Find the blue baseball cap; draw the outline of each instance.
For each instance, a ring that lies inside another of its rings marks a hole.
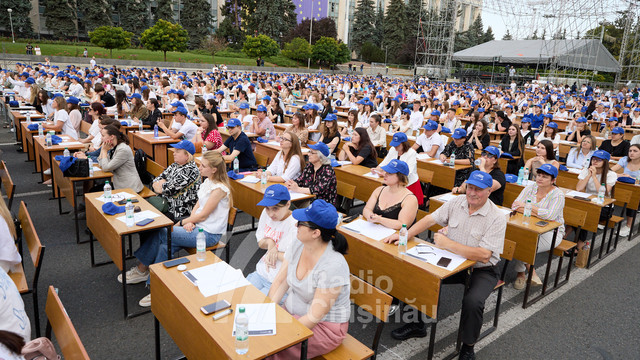
[[[546,126],[550,128],[556,129],[558,128],[558,124],[554,122],[551,122]]]
[[[629,114],[630,113],[628,109],[626,109],[621,112],[624,114]]]
[[[611,157],[610,153],[604,150],[597,150],[593,153],[592,158],[595,157],[596,157],[603,160],[609,161]]]
[[[558,174],[558,169],[554,166],[550,164],[543,164],[536,170],[539,172],[541,171],[547,174],[553,176],[551,177],[556,178]]]
[[[438,123],[432,120],[429,120],[423,127],[424,129],[428,131],[433,130],[437,130],[438,126]]]
[[[440,111],[436,110],[435,110],[431,112],[431,116],[439,116],[441,115]]]
[[[456,106],[460,105],[460,102],[458,100],[454,100],[456,101],[453,101],[452,106]]]
[[[78,98],[71,96],[66,99],[67,103],[75,104],[75,105],[79,104],[80,100]]]
[[[265,112],[266,114],[267,110],[266,106],[262,105],[258,105],[256,109],[257,112]]]
[[[176,101],[172,103],[171,102],[170,106],[175,107],[184,107],[182,102],[178,101]]]
[[[250,107],[248,103],[242,103],[238,106],[239,108],[240,109],[249,109]]]
[[[35,81],[32,77],[28,77],[25,81],[25,83],[32,84],[36,83],[35,82]]]
[[[412,112],[410,109],[406,108],[404,110],[403,108],[403,113],[411,114]]]
[[[226,127],[233,127],[242,126],[242,124],[240,120],[236,118],[232,118],[228,120]]]
[[[218,90],[216,93],[216,95],[224,95],[224,91],[222,90]]]
[[[307,146],[311,149],[319,151],[326,157],[330,155],[330,150],[326,144],[322,142],[319,142],[315,144],[310,144]]]
[[[490,188],[493,184],[493,180],[490,174],[479,170],[474,170],[466,181],[467,185],[468,184],[476,186],[482,189]]]
[[[579,117],[576,121],[576,122],[581,123],[586,123],[587,121],[588,120],[584,117]]]
[[[184,91],[182,90],[177,90],[175,93],[179,95],[184,96]]]
[[[272,100],[270,96],[267,95],[263,97],[262,100],[272,101],[270,100]]]
[[[408,140],[407,135],[403,132],[398,132],[394,134],[391,141],[389,145],[393,147],[400,145],[402,143],[407,141]]]
[[[195,146],[191,141],[187,140],[183,140],[175,144],[171,144],[170,146],[178,149],[182,149],[187,151],[188,152],[193,155],[196,151]]]
[[[613,121],[617,122],[618,120],[618,118],[616,117],[611,117],[607,120],[610,122],[614,122]]]
[[[393,159],[386,165],[381,167],[381,169],[388,173],[392,174],[393,173],[400,173],[406,176],[410,175],[409,174],[409,168],[406,162],[397,159]],[[404,136],[404,133],[400,133],[398,134],[403,134]],[[395,134],[394,137],[395,139]],[[390,145],[393,146],[395,145]]]
[[[322,120],[327,121],[337,121],[337,116],[335,114],[331,113],[330,113],[328,114],[327,114],[325,118]]]
[[[335,229],[338,221],[338,214],[334,206],[321,199],[319,199],[314,201],[310,206],[304,209],[297,209],[292,212],[292,215],[297,221],[310,222],[324,229]]]
[[[143,99],[142,98],[141,94],[137,93],[133,93],[129,98],[131,99],[135,98],[139,99]]]
[[[276,205],[282,201],[288,201],[291,199],[290,194],[286,186],[279,184],[275,184],[266,188],[263,198],[257,205],[262,206],[272,206]]]
[[[485,112],[485,109],[481,107],[477,109],[477,112],[481,113]]]
[[[615,134],[624,134],[625,132],[625,130],[621,127],[615,127],[612,129],[612,133]]]
[[[482,150],[485,152],[495,156],[497,158],[499,158],[501,154],[501,150],[494,146],[488,146]]]
[[[466,138],[467,134],[466,130],[462,128],[456,128],[453,133],[452,136],[453,139],[457,139]]]
[[[184,115],[187,115],[188,113],[187,109],[181,106],[179,106],[171,113],[180,113]]]

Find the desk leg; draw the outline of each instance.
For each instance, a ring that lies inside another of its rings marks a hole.
[[[633,231],[635,224],[637,214],[637,210],[634,210],[633,213],[632,221],[628,238],[628,241],[631,241],[633,233]]]
[[[76,191],[76,183],[72,181],[71,185],[72,189],[72,198],[74,206],[73,208],[74,218],[75,227],[76,239],[77,244],[80,244],[79,233],[78,215],[78,211],[77,207],[78,207]]]
[[[49,164],[51,171],[51,175],[52,195],[52,199],[55,199],[56,197],[56,193],[55,188],[56,190],[56,185],[53,173],[53,163],[54,165],[52,151],[49,151],[49,160],[50,160]]]
[[[531,265],[529,273],[527,279],[524,298],[523,303],[523,308],[527,308],[532,303],[528,303],[528,298],[530,293],[531,287],[532,276],[533,272],[531,267],[535,265]]]
[[[592,254],[594,250],[594,246],[597,236],[597,232],[594,232],[593,234],[591,243],[589,251],[587,264],[586,268],[589,269],[592,263],[591,258],[592,260]],[[595,262],[594,263],[595,265]]]
[[[302,360],[306,360],[307,358],[307,353],[308,339],[305,339],[301,344],[301,348],[300,359]]]
[[[161,353],[160,334],[159,323],[158,319],[154,316],[154,328],[155,348],[155,356],[156,360],[160,360],[161,358]]]
[[[168,260],[171,260],[172,258],[172,247],[171,238],[172,234],[171,233],[172,229],[172,225],[167,227],[168,232],[167,230],[167,250]]]
[[[542,291],[542,295],[543,297],[546,292],[547,286],[551,267],[553,255],[553,251],[555,248],[555,246],[557,238],[558,229],[557,227],[554,231],[550,250],[549,251],[548,259],[546,268],[546,272],[544,277]]]
[[[124,319],[126,320],[128,317],[128,307],[127,296],[126,285],[127,287],[126,280],[126,271],[125,240],[124,236],[121,236],[120,240],[121,244],[121,254],[123,263],[121,272],[122,274],[122,285],[123,301]]]

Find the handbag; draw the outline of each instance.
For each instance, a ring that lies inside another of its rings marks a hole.
[[[60,360],[61,357],[58,355],[53,344],[50,339],[45,337],[41,337],[33,340],[25,344],[21,351],[21,353],[25,360]]]
[[[89,177],[89,166],[88,159],[76,159],[76,161],[66,170],[62,173],[66,177]]]

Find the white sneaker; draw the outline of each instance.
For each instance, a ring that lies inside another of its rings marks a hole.
[[[619,236],[625,237],[629,236],[630,230],[630,228],[629,227],[625,225],[620,230]]]
[[[130,270],[126,272],[126,278],[127,284],[135,284],[147,281],[147,280],[149,276],[149,272],[148,270],[144,272],[140,272],[137,266],[133,266]],[[122,283],[122,274],[119,274],[117,278],[120,283]]]
[[[151,294],[148,295],[142,298],[139,302],[139,306],[144,307],[150,307],[151,305]]]
[[[44,175],[51,175],[51,168],[48,169],[44,171]]]
[[[604,225],[602,224],[598,224],[598,228],[599,230],[603,230],[604,229]]]

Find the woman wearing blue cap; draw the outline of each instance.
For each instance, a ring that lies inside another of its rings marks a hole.
[[[572,147],[566,159],[566,167],[571,168],[581,169],[587,166],[592,155],[596,148],[596,138],[591,135],[588,135],[583,137],[579,147]]]
[[[146,108],[144,103],[140,94],[133,94],[131,98],[132,106],[129,113],[127,115],[134,119],[139,119],[148,117],[149,113],[148,109]]]
[[[69,119],[70,123],[73,127],[77,134],[80,132],[80,126],[82,122],[82,114],[80,111],[79,102],[81,101],[75,97],[67,97],[67,111],[69,114]]]
[[[303,324],[315,333],[308,341],[307,357],[311,358],[328,353],[338,347],[347,335],[351,308],[350,299],[350,281],[349,268],[344,256],[348,249],[347,241],[336,229],[338,215],[334,206],[322,200],[315,200],[308,208],[295,210],[292,215],[298,221],[297,238],[286,251],[283,264],[270,289],[269,297],[278,304],[286,293],[284,308]],[[273,355],[273,359],[291,359],[300,357],[300,344]]]
[[[407,165],[407,174],[403,174],[408,177],[405,182],[404,186],[414,194],[418,200],[418,205],[422,206],[424,202],[424,197],[417,173],[417,154],[414,148],[411,147],[405,134],[400,132],[395,134],[392,139],[388,153],[380,164],[373,170],[380,175],[384,175],[386,174],[383,167],[395,159],[400,160]]]
[[[552,142],[555,154],[558,155],[559,145],[561,138],[559,133],[558,135],[558,127],[557,123],[553,122],[548,122],[550,123],[543,124],[542,128],[539,133],[533,146],[537,146],[540,141],[544,140],[548,140]]]
[[[521,121],[520,127],[521,127],[520,131],[524,141],[525,145],[530,145],[532,146],[535,141],[535,134],[533,130],[531,128],[531,120],[528,116],[524,116]]]
[[[367,221],[380,224],[389,228],[399,230],[403,224],[409,226],[414,222],[418,207],[419,198],[407,186],[410,181],[410,169],[406,162],[394,158],[381,166],[379,171],[383,176],[385,186],[381,186],[375,189],[367,202],[363,211],[363,215]],[[420,188],[420,198],[424,197]],[[420,184],[416,180],[414,183]]]
[[[324,120],[321,126],[320,131],[321,135],[318,141],[326,144],[329,148],[332,154],[334,154],[338,148],[341,138],[337,123],[337,118],[335,114],[328,114]]]
[[[53,120],[53,124],[48,123],[44,123],[43,126],[45,130],[51,130],[62,133],[76,139],[78,138],[77,132],[71,122],[67,110],[67,103],[64,98],[64,97],[60,96],[55,98],[52,104],[55,114]]]
[[[568,135],[566,139],[568,141],[574,141],[579,143],[582,141],[582,137],[589,135],[591,135],[591,131],[587,123],[587,119],[584,117],[579,117],[575,120],[576,122],[576,127],[575,131]]]
[[[411,110],[405,108],[402,112],[398,121],[390,126],[390,131],[402,132],[408,135],[412,135],[413,131],[412,125],[410,119],[411,114]]]
[[[538,169],[535,181],[526,186],[521,192],[512,205],[512,209],[519,212],[523,212],[527,200],[531,200],[532,210],[532,215],[545,220],[558,222],[562,225],[558,228],[558,232],[555,246],[559,245],[563,237],[565,232],[563,216],[563,211],[565,200],[564,193],[554,184],[558,174],[558,169],[554,166],[550,164],[543,164]],[[528,269],[533,272],[532,279],[532,285],[542,285],[542,281],[529,264],[525,264],[518,260],[515,260],[515,269],[518,274],[513,288],[520,290],[526,286],[526,279],[525,270]],[[553,239],[553,230],[539,236],[538,241],[537,253],[545,252],[551,250],[551,243]]]
[[[628,155],[630,145],[629,141],[625,140],[624,137],[625,130],[621,127],[614,127],[611,131],[611,138],[602,142],[600,149],[609,152],[612,160],[619,160],[623,157]]]
[[[331,204],[335,204],[337,197],[337,179],[329,158],[330,150],[326,144],[321,142],[309,145],[310,150],[308,156],[308,162],[304,168],[301,175],[297,179],[285,181],[285,184],[289,190],[296,192],[315,195],[317,199],[322,199]]]
[[[265,191],[263,199],[256,204],[259,206],[264,206],[256,231],[256,237],[259,247],[267,251],[258,262],[255,271],[247,276],[247,280],[250,282],[266,295],[268,294],[271,286],[283,263],[285,251],[293,241],[297,241],[295,236],[297,221],[292,217],[289,209],[291,204],[289,190],[283,185],[279,184],[275,184],[268,187]]]

